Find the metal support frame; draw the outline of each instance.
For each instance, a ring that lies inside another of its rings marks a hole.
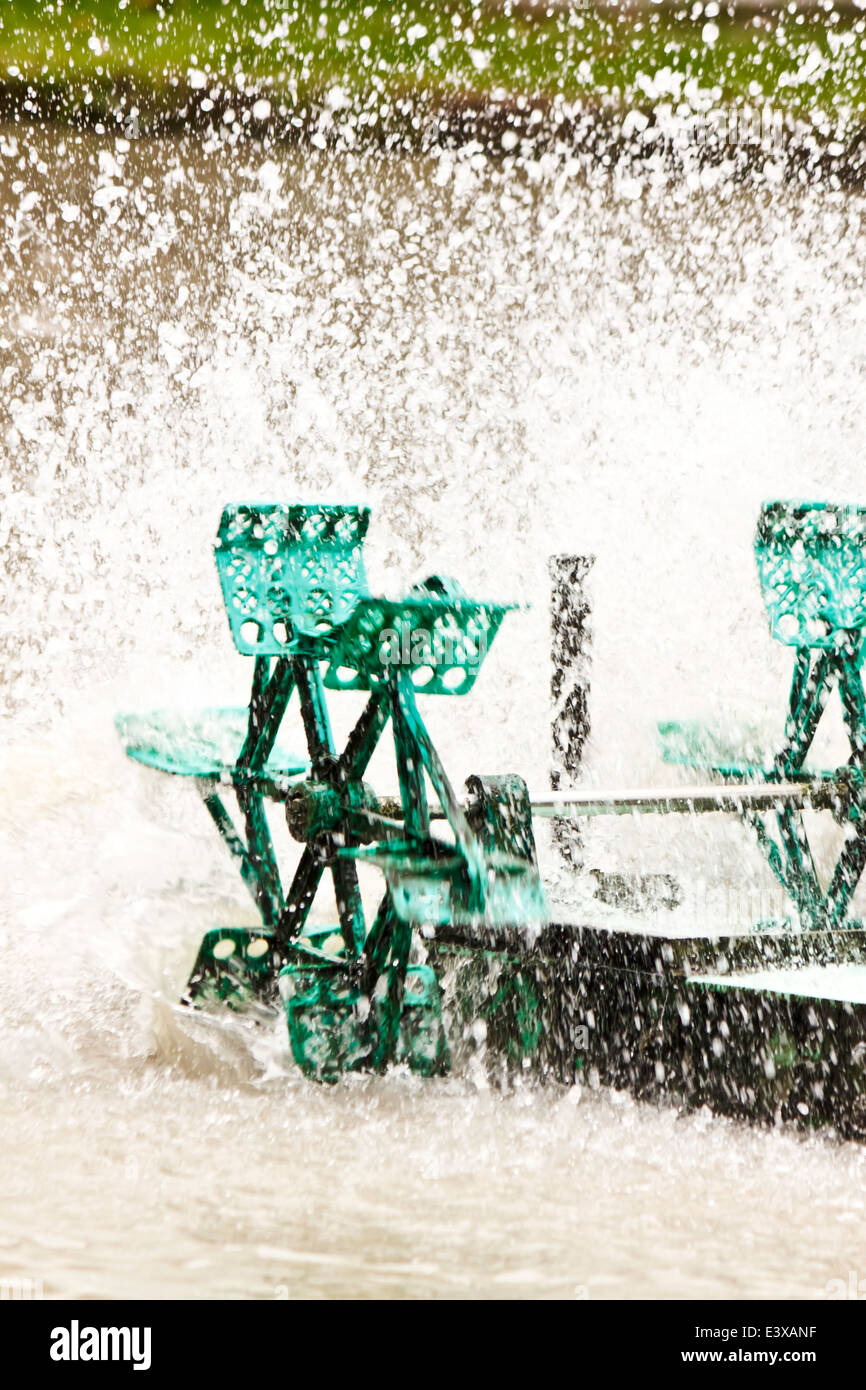
[[[247,734],[232,782],[247,835],[242,837],[211,782],[199,782],[203,802],[254,900],[280,959],[302,932],[324,871],[332,871],[341,930],[349,960],[365,955],[364,972],[369,984],[385,969],[396,921],[385,894],[368,938],[354,863],[343,851],[368,841],[414,841],[419,854],[447,855],[452,847],[431,836],[431,821],[447,820],[470,869],[479,911],[483,911],[483,866],[478,839],[470,825],[473,800],[456,797],[419,713],[411,681],[395,672],[393,684],[372,694],[340,755],[335,750],[318,664],[311,655],[276,659],[256,657]],[[571,828],[583,819],[602,815],[736,813],[752,831],[774,876],[811,926],[837,925],[843,920],[866,862],[866,826],[860,830],[861,769],[866,738],[866,698],[856,661],[849,656],[800,650],[795,664],[786,745],[770,775],[779,780],[631,790],[555,790],[530,797],[531,814]],[[276,787],[263,772],[294,688],[298,688],[314,780],[332,789],[341,808],[341,843],[325,833],[306,843],[289,888],[284,891],[265,811],[266,800],[286,800],[287,790]],[[838,683],[852,749],[851,768],[810,778],[801,769],[834,682]],[[801,815],[805,809],[830,810],[838,821],[856,827],[844,846],[827,891],[822,893]],[[390,717],[393,727],[400,794],[377,802],[354,795]],[[770,834],[761,816],[775,816],[778,838]],[[425,773],[439,802],[428,804]],[[396,956],[402,963],[409,946],[401,940]],[[560,747],[568,747],[563,725]]]
[[[266,927],[275,927],[284,908],[284,899],[278,866],[266,814],[265,804],[269,781],[264,775],[264,768],[273,749],[282,719],[294,688],[295,676],[290,662],[283,658],[276,659],[272,673],[270,658],[256,657],[254,667],[247,732],[233,775],[233,788],[246,833],[244,840],[211,782],[199,781],[199,791],[205,806],[229,851],[238,862],[242,878],[251,894]]]
[[[247,736],[238,763],[233,787],[245,825],[245,839],[237,829],[212,783],[199,783],[204,803],[256,904],[269,937],[273,978],[287,961],[327,963],[319,949],[300,940],[316,893],[326,870],[332,875],[343,942],[342,960],[327,960],[334,968],[343,968],[369,997],[384,976],[385,983],[377,1018],[376,1066],[384,1066],[393,1058],[398,1036],[412,936],[412,924],[395,913],[389,889],[385,891],[368,936],[354,855],[359,847],[374,841],[418,861],[453,867],[456,845],[431,834],[431,817],[448,821],[470,881],[469,903],[484,912],[485,861],[480,843],[450,782],[420,714],[409,674],[396,667],[390,680],[372,693],[341,754],[335,746],[317,654],[313,650],[277,660],[271,672],[269,658],[256,657]],[[310,779],[287,790],[276,786],[263,772],[291,694],[297,688],[310,760]],[[374,803],[361,778],[391,719],[400,793],[398,805]],[[264,807],[267,799],[286,801],[292,833],[306,842],[290,885],[284,890]],[[325,817],[304,827],[302,814],[308,807]],[[428,807],[428,780],[440,804]],[[199,962],[195,979],[204,978]]]
[[[794,902],[803,921],[814,930],[838,926],[844,922],[866,863],[866,822],[863,815],[862,775],[866,758],[866,700],[859,668],[862,660],[863,634],[859,631],[837,633],[837,647],[815,651],[807,647],[797,648],[790,692],[784,746],[775,760],[779,777],[789,777],[801,771],[834,685],[838,688],[850,747],[847,779],[850,789],[842,804],[832,808],[848,833],[826,889],[822,889],[799,806],[791,805],[775,808],[776,838],[772,837],[756,809],[744,811],[742,818],[752,829],[772,872]]]

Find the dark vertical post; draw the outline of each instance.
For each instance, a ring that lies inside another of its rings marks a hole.
[[[556,555],[549,558],[548,569],[551,585],[551,644],[552,762],[550,780],[552,789],[568,789],[577,783],[585,744],[590,731],[589,703],[591,650],[591,610],[588,598],[588,578],[595,556]],[[571,869],[579,869],[583,862],[582,840],[577,824],[558,819],[553,822],[553,839],[564,861]]]

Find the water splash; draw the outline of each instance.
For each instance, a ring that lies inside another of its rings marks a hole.
[[[548,767],[547,555],[595,552],[593,722],[586,776],[608,784],[660,779],[652,721],[728,704],[782,713],[787,655],[768,638],[749,549],[759,501],[768,494],[859,498],[864,410],[861,195],[736,185],[704,171],[683,182],[609,174],[554,155],[495,162],[471,147],[416,158],[180,140],[158,144],[18,129],[3,131],[0,210],[7,232],[0,275],[7,311],[0,337],[5,764],[0,855],[6,876],[2,1094],[17,1145],[49,1144],[72,1218],[45,1192],[32,1241],[13,1225],[25,1265],[48,1269],[55,1289],[93,1292],[205,1286],[212,1292],[333,1291],[365,1270],[378,1288],[565,1291],[542,1261],[593,1292],[696,1288],[695,1231],[704,1231],[702,1289],[730,1290],[730,1212],[712,1183],[735,1171],[749,1194],[739,1226],[754,1250],[752,1291],[806,1292],[843,1258],[819,1227],[854,1212],[844,1259],[855,1260],[857,1159],[794,1140],[750,1136],[597,1101],[575,1111],[558,1095],[491,1101],[460,1079],[420,1091],[407,1077],[320,1094],[291,1077],[282,1041],[229,1028],[207,1035],[173,1010],[199,938],[207,926],[250,919],[192,794],[124,763],[111,726],[115,709],[165,702],[244,703],[248,668],[232,651],[210,549],[223,502],[241,497],[363,500],[375,509],[369,551],[373,586],[394,590],[429,571],[454,573],[475,593],[532,600],[532,610],[508,620],[471,698],[458,708],[430,708],[430,728],[455,782],[470,772],[516,769],[543,785]],[[623,830],[599,829],[594,864],[682,871],[696,853],[735,876],[762,872],[737,827]],[[657,1218],[645,1203],[664,1153],[681,1218],[648,1276],[646,1247],[623,1247],[624,1206],[658,1241]],[[405,1219],[393,1220],[369,1178],[383,1158],[403,1182]],[[153,1228],[168,1203],[182,1273],[160,1276]],[[370,1262],[345,1236],[351,1223],[380,1238],[389,1258]],[[514,1197],[514,1218],[478,1203],[494,1173]],[[112,1235],[138,1202],[139,1265]],[[339,1189],[333,1222],[313,1231],[303,1207]],[[474,1135],[466,1175],[454,1170],[454,1129]],[[288,1161],[296,1181],[276,1217],[260,1194],[281,1188]],[[809,1269],[778,1235],[790,1218],[791,1241],[810,1234]],[[112,1210],[83,1235],[96,1183]],[[82,1154],[81,1117],[100,1138],[100,1154]],[[687,1193],[697,1170],[705,1173],[703,1213]],[[585,1182],[617,1157],[614,1178]],[[508,1237],[519,1258],[493,1256]]]

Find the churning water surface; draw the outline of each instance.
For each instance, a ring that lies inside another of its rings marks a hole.
[[[429,723],[456,784],[471,771],[518,770],[543,787],[549,762],[547,556],[594,553],[592,731],[585,776],[604,785],[670,780],[654,748],[653,719],[729,706],[781,717],[790,656],[767,636],[749,550],[758,504],[772,494],[861,500],[866,407],[863,200],[858,194],[785,186],[772,166],[747,184],[731,185],[723,173],[587,170],[563,157],[491,162],[473,147],[424,159],[198,141],[123,141],[18,128],[1,130],[0,523],[4,711],[0,1011],[0,1118],[3,1140],[0,1277],[41,1280],[47,1294],[76,1296],[555,1295],[572,1297],[823,1296],[829,1281],[866,1273],[865,1152],[857,1147],[638,1105],[625,1097],[582,1089],[488,1089],[482,1069],[430,1082],[399,1073],[317,1089],[290,1069],[284,1028],[191,1018],[175,1005],[204,929],[253,919],[193,791],[124,762],[111,723],[117,708],[245,701],[250,671],[231,649],[210,548],[226,500],[320,498],[370,503],[369,569],[374,587],[394,591],[431,570],[456,574],[469,591],[533,605],[508,619],[468,700],[430,703]],[[738,885],[758,882],[762,867],[738,828],[715,816],[698,826],[601,827],[597,855],[645,869],[691,864]],[[348,695],[334,720],[344,730],[358,707]]]

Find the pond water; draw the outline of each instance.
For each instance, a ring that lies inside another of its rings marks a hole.
[[[316,1089],[290,1069],[284,1028],[189,1018],[175,1005],[204,929],[253,919],[192,790],[124,762],[111,722],[118,708],[245,702],[250,670],[231,648],[210,547],[226,500],[301,498],[367,502],[373,509],[368,565],[374,586],[393,592],[430,571],[456,574],[469,591],[531,604],[508,619],[468,700],[430,703],[429,725],[456,784],[471,771],[517,771],[544,787],[549,763],[547,556],[593,553],[593,726],[585,777],[605,786],[671,781],[655,749],[654,719],[732,707],[780,723],[791,655],[768,637],[750,551],[758,503],[770,495],[862,499],[866,347],[863,200],[858,194],[786,186],[773,166],[743,185],[714,172],[588,170],[567,157],[491,161],[473,147],[418,159],[205,141],[136,141],[0,127],[0,387],[3,755],[0,1017],[0,1109],[4,1138],[0,1279],[35,1279],[50,1296],[282,1297],[313,1295],[653,1297],[824,1296],[830,1281],[866,1276],[863,1149],[639,1105],[613,1093],[521,1087],[502,1094],[474,1072],[427,1083],[400,1073]],[[760,893],[762,868],[738,826],[716,817],[697,825],[600,826],[589,842],[594,864],[679,872]],[[346,730],[358,705],[346,695],[334,722]],[[374,764],[371,780],[390,791],[394,774]]]

